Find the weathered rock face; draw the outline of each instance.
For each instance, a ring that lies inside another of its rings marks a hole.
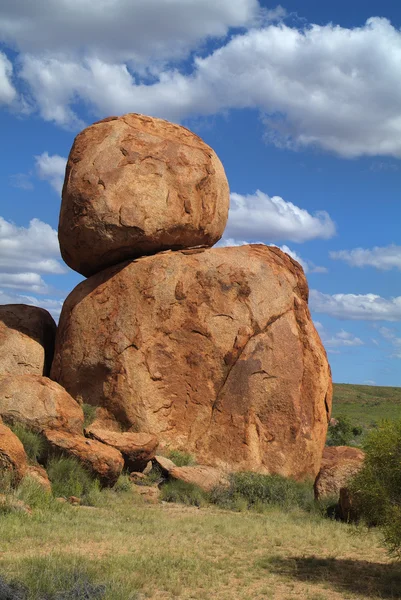
[[[363,451],[357,448],[345,446],[335,446],[333,447],[325,447],[323,453],[321,468],[315,481],[315,496],[317,500],[323,497],[339,497],[341,489],[346,487],[352,477],[361,469],[365,455]]]
[[[45,309],[21,304],[10,304],[8,305],[0,305],[0,373],[13,373],[17,375],[29,374],[42,375],[48,375],[53,357],[56,325],[50,314]]]
[[[85,435],[104,444],[115,448],[120,451],[123,456],[126,467],[131,470],[136,470],[140,471],[145,468],[148,462],[154,458],[158,443],[156,436],[146,433],[124,432],[118,432],[101,429],[91,426],[85,430]]]
[[[6,472],[11,475],[14,484],[18,484],[27,472],[28,466],[27,457],[23,446],[19,439],[0,419],[0,474]]]
[[[50,430],[50,429],[43,432],[45,438],[52,451],[76,458],[82,464],[97,477],[103,485],[112,486],[115,484],[124,466],[124,461],[122,455],[118,450],[93,439],[88,439],[81,435],[64,431]]]
[[[34,375],[0,375],[0,416],[8,423],[18,423],[33,431],[41,433],[46,429],[61,429],[69,432],[82,433],[84,417],[82,409],[79,405],[61,386],[47,378]]]
[[[195,485],[208,492],[217,487],[229,487],[229,482],[226,476],[220,470],[213,467],[201,465],[191,466],[175,467],[168,472],[169,478],[183,481]]]
[[[227,220],[229,203],[229,188],[223,167],[214,151],[197,136],[183,127],[161,120],[137,114],[128,114],[121,117],[110,117],[87,128],[76,137],[68,159],[59,224],[59,236],[61,253],[66,263],[81,274],[88,276],[124,260],[169,249],[178,249],[200,245],[211,246],[221,238]]]
[[[307,285],[301,267],[280,250],[260,245],[198,251],[169,252],[136,260],[104,271],[77,286],[66,300],[60,320],[52,376],[76,398],[85,402],[102,405],[116,418],[125,430],[154,433],[165,445],[194,453],[199,463],[225,468],[278,473],[299,478],[315,476],[319,470],[331,406],[331,376],[325,352],[310,317],[307,305]]]

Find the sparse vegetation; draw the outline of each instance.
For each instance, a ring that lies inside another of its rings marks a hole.
[[[84,428],[88,427],[92,424],[95,419],[96,415],[96,407],[86,403],[82,403],[82,408],[84,416]]]
[[[183,451],[173,449],[168,452],[167,457],[175,463],[175,465],[179,467],[184,466],[191,466],[196,464],[195,460],[191,454]]]
[[[39,434],[27,429],[20,424],[16,423],[10,427],[13,432],[20,440],[30,461],[33,463],[37,463],[43,456],[45,451],[45,443],[43,437]]]
[[[339,415],[336,420],[337,422],[333,425],[329,426],[327,438],[327,446],[340,446],[345,445],[350,446],[359,445],[358,442],[363,432],[363,428],[360,426],[352,423],[351,419],[347,416],[343,415]]]
[[[63,497],[67,498],[71,496],[79,497],[83,503],[91,505],[96,503],[96,500],[100,492],[100,486],[99,481],[92,476],[78,461],[70,457],[52,457],[47,464],[47,472],[52,485],[53,493],[55,497]]]
[[[208,499],[207,494],[201,490],[198,486],[179,480],[171,480],[161,486],[161,499],[168,502],[175,502],[199,507],[207,505]]]

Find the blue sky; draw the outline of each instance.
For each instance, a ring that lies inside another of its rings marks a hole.
[[[3,139],[0,172],[2,195],[0,217],[0,303],[23,302],[46,307],[57,318],[63,299],[82,278],[60,262],[56,233],[65,160],[75,136],[85,125],[109,115],[139,112],[180,122],[197,133],[216,150],[225,167],[232,194],[229,220],[222,244],[229,245],[255,241],[278,245],[303,263],[309,281],[311,311],[329,355],[334,381],[401,386],[401,326],[401,3],[391,0],[378,2],[362,0],[328,2],[291,0],[281,5],[253,0],[100,0],[3,0],[0,7],[0,126]]]

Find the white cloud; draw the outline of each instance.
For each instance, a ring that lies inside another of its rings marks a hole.
[[[343,330],[330,337],[323,339],[323,342],[326,347],[349,347],[360,346],[364,344],[364,343],[360,338],[355,336],[349,332]]]
[[[401,247],[393,244],[386,247],[375,247],[371,249],[356,248],[351,250],[343,250],[330,252],[330,258],[338,260],[342,260],[346,262],[351,266],[356,267],[372,266],[380,270],[389,270],[393,268],[401,269]]]
[[[10,104],[17,98],[17,93],[12,83],[13,68],[11,63],[8,59],[4,53],[0,52],[0,104]]]
[[[64,273],[65,269],[59,261],[60,254],[57,233],[51,226],[37,219],[32,219],[27,228],[18,226],[0,217],[0,273],[44,273],[59,274]]]
[[[262,239],[271,241],[286,240],[297,242],[303,242],[317,238],[329,239],[335,235],[335,225],[326,211],[317,211],[314,215],[290,202],[287,202],[278,196],[271,197],[257,189],[254,195],[242,195],[232,192],[229,215],[226,230],[226,236],[235,239],[247,238],[252,239]]]
[[[356,295],[358,294],[336,294],[332,295],[322,293],[316,290],[311,290],[309,299],[311,310],[318,313],[323,313],[339,319],[364,320],[374,321],[375,320],[396,321],[401,319],[401,296],[390,299],[386,299],[374,294]]]
[[[373,380],[367,379],[369,380],[365,380],[364,383],[365,385],[369,385],[374,386],[376,385],[376,382]]]
[[[62,189],[65,174],[65,170],[67,159],[58,155],[49,155],[48,152],[43,152],[41,155],[35,156],[36,168],[38,175],[40,179],[48,180],[51,186],[60,194]]]
[[[34,293],[44,294],[49,292],[49,288],[42,278],[38,273],[27,272],[27,273],[0,273],[0,288],[7,288],[18,289]]]
[[[0,10],[0,38],[24,52],[37,53],[47,52],[71,54],[85,52],[101,57],[106,61],[132,61],[138,64],[147,63],[152,60],[169,60],[182,57],[206,38],[226,36],[229,28],[246,26],[256,22],[260,14],[258,0],[168,0],[99,0],[95,2],[91,0],[37,0],[33,3],[29,0],[10,1],[2,2]],[[270,21],[284,16],[283,9],[278,7],[270,14]]]
[[[136,111],[179,121],[189,116],[206,115],[232,108],[254,108],[261,111],[267,128],[266,139],[279,146],[294,148],[314,146],[348,157],[382,155],[401,157],[401,80],[398,73],[401,56],[401,33],[384,18],[370,18],[364,26],[351,29],[332,25],[311,25],[302,30],[278,24],[235,35],[225,44],[207,56],[194,58],[191,72],[177,70],[180,65],[154,64],[152,57],[168,60],[203,36],[224,33],[230,25],[243,24],[256,13],[256,2],[186,2],[187,15],[183,1],[174,0],[168,4],[168,19],[163,21],[163,2],[153,0],[147,4],[159,3],[158,19],[153,19],[149,29],[144,28],[140,18],[132,22],[124,12],[129,3],[113,1],[114,10],[100,11],[96,5],[97,16],[93,17],[91,8],[81,15],[82,23],[77,23],[63,3],[64,10],[56,10],[54,0],[43,1],[38,9],[31,13],[31,21],[17,11],[5,23],[3,34],[26,52],[20,56],[20,76],[28,87],[43,118],[54,121],[64,126],[82,126],[81,122],[73,107],[79,98],[98,116]],[[210,20],[192,19],[198,10],[212,16]],[[77,49],[82,49],[85,41],[92,50],[77,55]],[[174,17],[178,4],[184,13]],[[111,35],[115,27],[119,34]],[[48,34],[43,36],[43,26]]]
[[[0,291],[0,305],[7,304],[27,304],[33,306],[37,306],[45,309],[49,311],[56,320],[59,318],[63,303],[63,300],[51,299],[43,298],[39,299],[33,296],[29,295],[25,295],[7,292]]]

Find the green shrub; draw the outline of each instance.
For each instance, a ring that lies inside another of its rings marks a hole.
[[[14,494],[19,500],[21,500],[31,508],[45,509],[50,508],[54,501],[53,495],[47,491],[43,487],[40,483],[27,475],[21,482]]]
[[[20,440],[30,461],[36,464],[40,459],[44,455],[46,446],[43,437],[39,434],[32,431],[26,428],[20,424],[15,424],[10,428],[13,432]]]
[[[204,506],[207,502],[207,494],[200,488],[196,485],[179,480],[170,480],[161,487],[161,499],[168,502],[173,502],[196,506]]]
[[[183,466],[191,466],[196,464],[195,459],[189,453],[178,450],[170,450],[167,457],[174,462],[176,466],[180,467]]]
[[[125,474],[121,474],[118,479],[114,487],[114,491],[118,493],[122,493],[131,491],[132,487],[132,483],[129,477],[129,475]]]
[[[97,407],[86,403],[82,403],[82,408],[84,416],[84,428],[88,427],[92,424],[95,419],[96,415],[96,409]]]
[[[239,472],[231,475],[229,488],[217,487],[210,494],[210,500],[214,503],[222,507],[235,509],[246,502],[246,507],[261,510],[263,506],[270,505],[280,506],[286,509],[293,508],[301,508],[307,510],[314,510],[315,506],[313,490],[313,486],[310,482],[302,483],[276,475],[266,475],[250,472]]]
[[[383,529],[385,542],[392,554],[401,559],[401,419],[394,422],[388,421],[381,423],[377,429],[370,432],[364,446],[366,455],[363,467],[359,473],[355,476],[350,486],[351,494],[354,500],[357,512],[368,525],[380,525]]]
[[[78,461],[70,457],[52,457],[47,464],[47,472],[52,485],[53,493],[55,497],[66,497],[75,496],[80,498],[85,503],[91,505],[95,503],[100,491],[100,486],[99,481],[92,476]]]
[[[348,416],[342,415],[337,418],[337,424],[329,427],[327,438],[327,445],[329,446],[356,445],[357,439],[363,434],[363,428],[357,425],[353,424]]]

